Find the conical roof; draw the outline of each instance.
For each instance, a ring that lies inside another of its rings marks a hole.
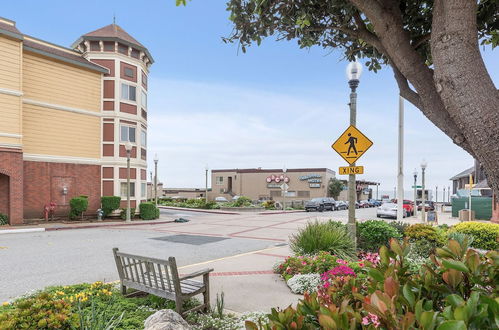
[[[128,42],[145,48],[143,45],[131,36],[122,28],[116,24],[110,24],[96,30],[83,35],[83,37],[91,37],[116,38],[121,39]]]

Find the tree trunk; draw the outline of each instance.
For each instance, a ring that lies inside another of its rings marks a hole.
[[[464,0],[436,0],[434,4],[431,43],[431,50],[434,63],[434,81],[446,110],[457,125],[470,145],[477,159],[484,167],[489,185],[498,195],[499,191],[499,94],[485,67],[479,50],[476,18],[477,6],[476,1]]]

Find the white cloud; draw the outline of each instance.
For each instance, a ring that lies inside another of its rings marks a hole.
[[[329,147],[348,125],[349,115],[347,100],[339,100],[329,93],[303,90],[299,92],[279,92],[223,83],[216,83],[152,79],[149,103],[149,154],[159,153],[159,177],[169,187],[200,187],[204,185],[204,168],[206,163],[212,168],[281,167],[285,164],[288,168],[299,167],[328,167],[336,171],[338,166],[344,166],[344,161]],[[406,111],[405,161],[406,169],[406,190],[410,190],[413,169],[425,158],[429,162],[428,183],[430,187],[449,184],[448,178],[472,164],[471,158],[428,121],[417,109],[407,106]],[[381,190],[392,191],[396,181],[397,158],[397,96],[393,95],[379,102],[359,98],[358,126],[375,144],[358,163],[366,167],[366,173],[362,178],[381,182]]]

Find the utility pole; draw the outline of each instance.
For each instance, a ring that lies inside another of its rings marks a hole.
[[[403,137],[404,133],[404,99],[399,95],[399,112],[398,135],[398,164],[397,187],[397,221],[403,221],[403,213],[404,211],[403,206],[404,193],[403,184],[403,145],[404,141]]]

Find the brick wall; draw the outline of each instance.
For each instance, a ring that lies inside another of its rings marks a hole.
[[[8,215],[10,224],[14,225],[23,223],[23,204],[22,200],[23,196],[23,179],[22,175],[23,171],[22,150],[18,149],[14,149],[0,148],[0,212]]]
[[[100,208],[101,186],[101,166],[97,165],[90,165],[63,163],[39,162],[24,161],[24,217],[28,219],[33,218],[42,218],[44,206],[52,201],[56,202],[57,206],[56,211],[56,215],[68,215],[69,211],[69,202],[71,198],[82,195],[88,196],[89,200],[89,206],[86,213],[91,214],[95,214],[96,210]],[[65,186],[67,189],[67,195],[62,194]]]

